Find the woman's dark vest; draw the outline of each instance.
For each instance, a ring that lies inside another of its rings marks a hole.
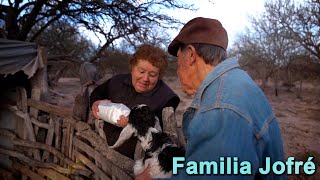
[[[165,107],[172,106],[175,110],[178,105],[180,101],[179,97],[161,80],[159,80],[155,87],[151,90],[145,93],[140,93],[136,92],[132,84],[131,79],[131,74],[121,74],[113,77],[104,83],[96,87],[95,90],[91,93],[90,100],[90,108],[96,100],[108,99],[115,103],[122,103],[131,108],[138,104],[145,104],[149,106],[155,113],[159,117],[161,128],[162,126],[162,109]],[[108,144],[113,145],[117,140],[122,128],[112,125],[106,122],[104,128],[107,138]],[[121,147],[117,150],[123,154],[133,159],[134,147],[132,145],[127,147]],[[132,144],[131,142],[127,144]]]

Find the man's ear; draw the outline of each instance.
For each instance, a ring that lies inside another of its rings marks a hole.
[[[195,49],[192,45],[188,45],[187,48],[188,58],[189,56],[188,60],[189,58],[188,63],[190,65],[194,65],[196,61],[196,58],[197,54]]]

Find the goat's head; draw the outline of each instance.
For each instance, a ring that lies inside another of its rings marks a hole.
[[[130,113],[129,116],[129,121],[128,123],[130,124],[136,129],[138,134],[136,135],[144,136],[148,132],[149,128],[154,127],[155,127],[157,119],[154,113],[147,105],[143,104],[139,105],[137,105],[132,108]]]
[[[130,112],[129,117],[128,125],[123,129],[117,141],[111,148],[115,148],[117,147],[132,136],[137,136],[141,140],[140,138],[144,139],[148,139],[150,135],[147,138],[147,132],[151,133],[151,131],[157,131],[155,132],[161,131],[161,126],[160,128],[159,120],[155,115],[153,111],[146,105],[145,104],[141,104],[133,107]]]

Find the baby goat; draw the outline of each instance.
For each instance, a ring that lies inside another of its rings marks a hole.
[[[169,178],[172,174],[173,162],[172,164],[173,157],[184,157],[184,149],[180,147],[173,143],[173,141],[167,134],[162,132],[159,124],[159,120],[150,109],[147,105],[141,104],[143,105],[138,105],[132,108],[129,117],[128,125],[123,129],[116,143],[109,148],[114,148],[118,147],[128,139],[132,136],[136,136],[140,140],[141,145],[145,152],[145,156],[143,159],[137,160],[134,166],[134,174],[137,175],[141,173],[149,166],[150,168],[150,175],[154,178]]]

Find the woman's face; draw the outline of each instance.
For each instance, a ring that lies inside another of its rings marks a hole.
[[[143,93],[149,91],[153,89],[157,83],[159,79],[159,75],[160,69],[152,65],[149,61],[141,59],[140,58],[137,62],[137,64],[133,66],[131,71],[132,79],[132,83],[135,89],[138,93]]]

